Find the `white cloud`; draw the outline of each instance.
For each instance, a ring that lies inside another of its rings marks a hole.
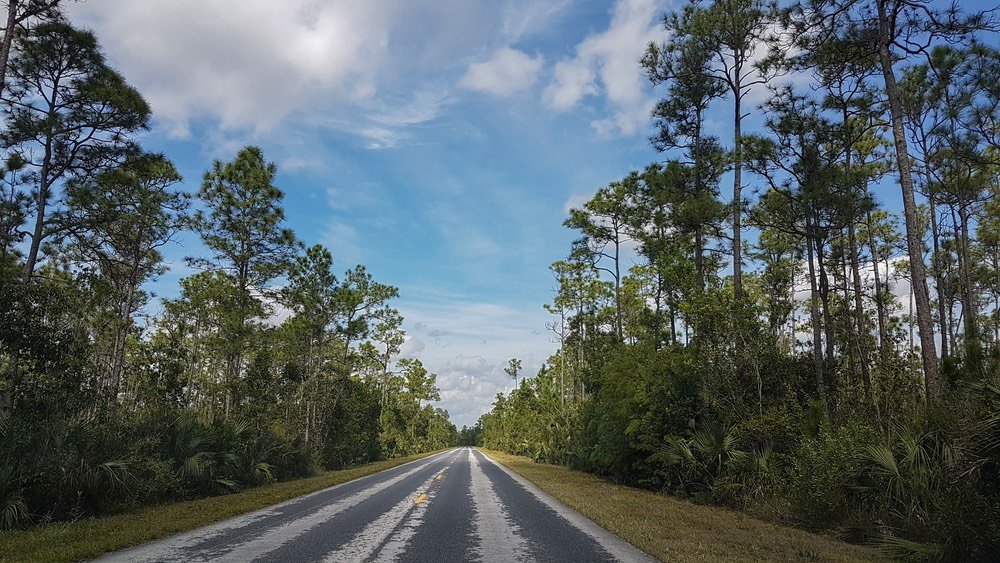
[[[471,64],[461,81],[462,86],[469,89],[500,96],[507,96],[527,89],[535,84],[542,69],[544,62],[542,56],[532,57],[522,51],[516,50],[509,47],[505,47],[496,51],[488,60]]]
[[[216,117],[223,128],[271,129],[287,115],[319,99],[358,100],[374,94],[376,73],[388,55],[388,37],[394,11],[386,8],[394,2],[317,2],[313,0],[287,0],[279,4],[264,0],[244,0],[237,5],[219,0],[174,0],[167,2],[152,0],[111,0],[67,5],[72,19],[96,28],[114,63],[146,94],[159,118],[176,134],[184,134],[191,119],[204,116]]]
[[[618,0],[615,5],[610,25],[605,31],[588,36],[577,46],[573,57],[559,61],[555,66],[553,82],[544,90],[544,101],[554,109],[568,112],[589,97],[602,96],[608,105],[608,117],[593,121],[592,125],[598,133],[607,136],[633,134],[649,121],[649,113],[655,101],[649,96],[638,65],[646,44],[659,37],[659,16],[662,10],[655,0]]]
[[[555,345],[543,334],[548,316],[540,307],[527,306],[523,309],[474,300],[458,295],[421,292],[412,289],[403,291],[399,307],[404,316],[408,339],[403,347],[402,356],[418,355],[429,370],[438,375],[437,384],[441,391],[441,407],[447,409],[457,426],[474,424],[478,417],[489,409],[497,393],[512,390],[514,381],[502,371],[509,358],[516,357],[523,360],[523,377],[534,376],[544,360],[554,351]]]
[[[556,65],[554,83],[547,87],[545,91],[545,100],[553,108],[559,110],[568,110],[574,108],[584,97],[598,94],[594,62],[578,58],[561,61]]]

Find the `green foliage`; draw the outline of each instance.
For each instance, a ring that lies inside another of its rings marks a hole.
[[[375,281],[362,265],[353,266],[340,281],[332,272],[333,253],[319,245],[301,250],[292,232],[284,226],[283,193],[276,185],[277,169],[256,146],[242,149],[231,162],[214,162],[194,200],[174,187],[182,179],[166,156],[144,153],[130,138],[146,125],[150,110],[140,94],[106,65],[94,35],[65,23],[55,10],[15,37],[8,94],[2,102],[6,123],[0,139],[4,153],[0,237],[0,528],[6,529],[124,511],[156,503],[227,493],[309,475],[322,468],[339,468],[447,447],[459,438],[446,412],[430,404],[441,398],[433,375],[416,358],[399,359],[403,318],[390,304],[398,289]],[[162,301],[162,314],[144,285],[166,270],[161,249],[188,227],[200,235],[210,256],[188,259],[201,270],[181,280],[178,297]],[[270,321],[280,304],[290,313],[279,326]]]

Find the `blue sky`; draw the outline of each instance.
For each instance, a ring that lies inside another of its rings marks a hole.
[[[553,283],[547,266],[566,254],[574,234],[561,226],[569,207],[581,204],[599,187],[661,157],[648,144],[652,129],[648,116],[655,97],[636,64],[647,41],[664,39],[659,23],[669,0],[438,0],[434,1],[266,0],[92,0],[67,4],[72,21],[96,30],[111,62],[151,101],[155,116],[152,129],[142,140],[147,150],[162,151],[177,163],[189,191],[195,191],[213,158],[230,159],[241,146],[257,143],[279,167],[278,184],[285,192],[288,223],[305,243],[323,243],[332,250],[338,271],[363,262],[379,281],[398,286],[409,339],[403,353],[421,358],[438,376],[444,406],[458,425],[473,423],[499,392],[513,386],[502,370],[508,358],[521,357],[528,375],[556,348],[546,332],[543,305],[551,299]],[[181,259],[201,253],[197,239],[187,236],[166,251],[172,268],[152,288],[162,296],[175,295],[178,279],[189,274]],[[724,102],[714,109],[708,127],[728,144],[732,110]],[[898,208],[898,187],[892,181],[875,192],[891,209]],[[766,93],[762,88],[747,99],[756,106]],[[729,196],[731,181],[723,180],[722,194]]]

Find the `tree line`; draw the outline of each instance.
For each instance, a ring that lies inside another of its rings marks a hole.
[[[94,34],[67,21],[56,1],[10,0],[0,53],[0,150],[4,156],[0,189],[0,527],[8,528],[115,511],[167,500],[221,493],[334,468],[447,447],[459,438],[447,412],[432,405],[440,398],[435,378],[416,358],[400,358],[403,318],[393,305],[399,289],[376,281],[361,264],[336,275],[331,251],[321,245],[306,246],[286,225],[282,191],[276,184],[277,170],[258,147],[244,147],[229,161],[214,161],[194,193],[186,192],[179,171],[165,155],[144,151],[137,137],[150,126],[151,109],[139,91],[109,65]],[[185,259],[188,271],[175,298],[159,300],[149,284],[168,269],[163,252],[183,234],[200,239],[204,253]]]
[[[601,188],[564,223],[580,235],[565,259],[552,264],[556,297],[546,305],[558,350],[535,376],[504,395],[461,439],[588,470],[622,482],[745,509],[753,514],[874,543],[900,557],[990,558],[1000,549],[1000,194],[997,125],[1000,118],[1000,52],[982,40],[995,30],[991,12],[972,13],[922,0],[811,0],[780,5],[762,0],[718,0],[691,3],[663,16],[666,41],[650,44],[638,68],[663,95],[653,111],[653,145],[665,159]],[[720,116],[730,117],[728,143],[718,136]],[[743,124],[753,115],[764,127],[748,134]],[[763,102],[748,108],[748,95],[763,92]]]

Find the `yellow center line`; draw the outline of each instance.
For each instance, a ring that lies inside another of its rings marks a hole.
[[[425,501],[428,497],[427,493],[422,493],[414,500],[415,504],[419,504]]]

